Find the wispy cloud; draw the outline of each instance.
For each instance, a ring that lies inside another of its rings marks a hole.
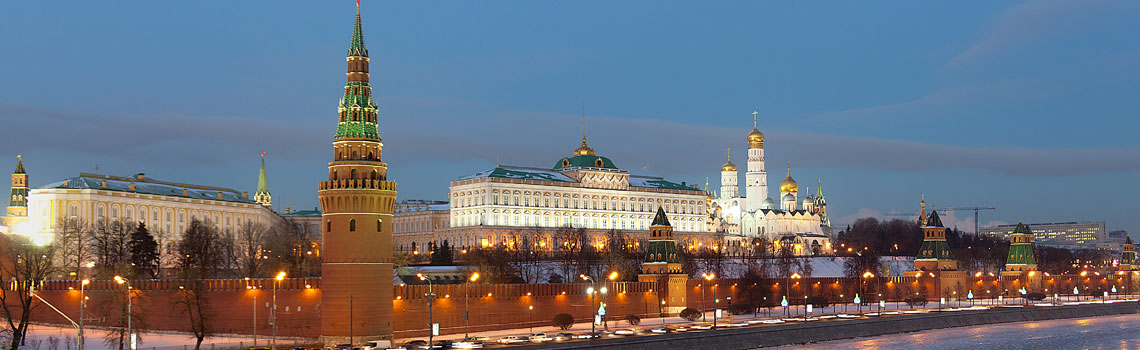
[[[1136,3],[1127,1],[1091,0],[1035,0],[1016,5],[998,15],[984,32],[978,41],[946,63],[945,68],[954,68],[976,63],[989,57],[1071,33],[1097,20],[1102,15],[1118,12],[1123,8],[1133,7]]]

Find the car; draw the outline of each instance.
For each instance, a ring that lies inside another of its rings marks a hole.
[[[690,327],[691,329],[704,330],[708,330],[712,329],[712,326],[710,325],[694,325]]]
[[[546,333],[538,332],[540,333],[531,333],[530,336],[532,342],[540,342],[549,341],[553,340],[553,338],[548,336]]]
[[[401,346],[407,349],[428,349],[428,343],[426,340],[418,339],[416,340],[412,340],[404,342]]]
[[[636,330],[628,329],[622,329],[614,332],[615,335],[630,336],[637,335],[637,331]]]
[[[386,348],[387,346],[377,341],[369,341],[365,343],[365,344],[362,348],[362,350],[382,350]],[[304,350],[302,349],[290,349],[293,350]]]
[[[650,332],[658,334],[665,334],[674,332],[677,330],[667,327],[660,327],[652,329],[651,328]]]
[[[499,343],[506,344],[511,344],[527,342],[531,341],[530,337],[526,336],[507,336],[498,340]]]
[[[604,337],[610,335],[605,332],[600,331],[597,331],[593,332],[589,332],[580,334],[576,337],[579,339],[594,339]]]
[[[293,347],[288,350],[309,350],[304,347]]]
[[[674,329],[674,331],[679,332],[686,332],[690,330],[688,327],[678,327]]]
[[[449,340],[438,340],[433,344],[432,349],[449,349],[453,348],[453,342]]]
[[[352,347],[352,345],[350,344],[338,344],[334,346],[334,350],[350,350]]]
[[[476,349],[483,348],[483,341],[469,341],[465,340],[463,341],[456,342],[452,344],[452,347],[458,349]]]
[[[560,341],[574,339],[574,334],[572,333],[564,332],[563,332],[555,334],[552,338],[556,341]]]

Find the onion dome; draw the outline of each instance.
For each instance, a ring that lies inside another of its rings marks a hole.
[[[754,128],[747,136],[749,144],[749,148],[763,148],[764,144],[765,137],[763,133],[758,130],[757,125],[756,116],[758,113],[754,111],[753,113],[754,119]]]
[[[798,183],[791,177],[790,172],[790,167],[785,178],[780,185],[780,192],[785,193],[798,192]]]
[[[728,158],[726,162],[722,166],[721,170],[724,171],[733,171],[733,172],[737,171],[737,167],[731,161],[731,150],[729,147],[728,152]]]
[[[573,151],[572,155],[576,156],[585,155],[593,156],[596,155],[595,151],[587,145],[585,136],[583,137],[581,146]]]
[[[769,197],[762,201],[760,208],[761,209],[773,210],[775,207],[775,201],[770,197]]]

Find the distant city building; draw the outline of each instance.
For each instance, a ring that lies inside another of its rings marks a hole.
[[[827,215],[827,204],[820,185],[814,197],[807,188],[801,195],[799,185],[792,177],[789,165],[785,178],[780,183],[778,200],[773,200],[768,191],[765,163],[765,135],[757,129],[754,111],[754,129],[747,135],[748,155],[745,190],[742,194],[738,187],[738,168],[731,160],[731,152],[728,160],[721,168],[721,184],[719,195],[710,196],[711,227],[721,229],[730,234],[742,236],[744,240],[765,239],[777,244],[783,239],[792,238],[800,248],[796,254],[823,254],[832,252],[830,236],[830,220]]]
[[[1104,222],[1063,222],[1061,223],[1040,223],[1028,224],[1038,245],[1071,249],[1105,249],[1115,251],[1120,251],[1125,240],[1126,233],[1122,236],[1118,234],[1111,238],[1106,233]],[[984,235],[992,235],[1006,240],[1016,229],[1018,225],[998,225],[1000,226],[982,227],[980,232]]]
[[[311,210],[300,210],[294,211],[287,205],[285,210],[281,217],[286,220],[296,233],[304,235],[309,240],[316,243],[316,247],[318,250],[321,243],[321,222],[322,214],[318,207]]]

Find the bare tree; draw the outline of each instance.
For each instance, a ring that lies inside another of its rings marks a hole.
[[[264,267],[274,271],[283,270],[288,271],[290,275],[299,276],[303,275],[301,268],[305,264],[308,254],[306,254],[310,241],[295,231],[291,225],[282,223],[270,227],[262,237],[262,256],[265,260]]]
[[[224,264],[222,255],[220,251],[224,244],[222,237],[216,229],[207,222],[192,220],[178,245],[179,258],[176,266],[183,284],[173,304],[183,309],[187,316],[191,330],[196,340],[195,350],[200,349],[202,341],[213,333],[213,314],[208,301],[204,293],[205,286],[204,279],[215,278],[220,268]]]
[[[240,256],[239,260],[241,273],[245,276],[253,278],[262,277],[263,262],[261,245],[266,231],[264,225],[247,221],[239,226],[237,237],[239,241],[240,251]]]
[[[63,267],[64,272],[74,272],[78,274],[82,269],[84,263],[90,260],[90,252],[88,249],[90,245],[91,237],[85,221],[78,218],[61,218],[57,221],[55,237],[53,243],[56,248],[56,253],[58,257],[57,263]]]
[[[52,256],[55,250],[50,246],[38,246],[32,243],[27,237],[15,235],[2,235],[0,239],[0,250],[3,254],[4,261],[0,262],[0,298],[0,310],[7,322],[7,330],[11,335],[11,350],[17,350],[19,346],[24,345],[33,307],[34,289],[53,272]]]
[[[107,278],[116,274],[120,274],[133,278],[128,271],[129,245],[130,236],[134,229],[135,223],[126,221],[104,221],[96,227],[91,236],[91,253],[98,263],[96,268],[98,275]]]

